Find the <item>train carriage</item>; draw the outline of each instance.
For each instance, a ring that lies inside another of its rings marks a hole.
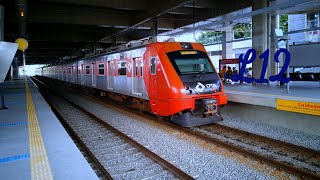
[[[67,83],[80,85],[85,88],[100,91],[101,95],[124,103],[134,108],[144,111],[149,111],[158,116],[167,117],[173,122],[182,126],[189,127],[212,123],[223,120],[219,113],[220,108],[227,103],[227,99],[224,93],[223,85],[202,44],[196,43],[162,42],[156,42],[143,46],[82,59],[78,61],[61,65],[44,67],[42,73],[43,76],[67,82]],[[45,69],[54,69],[45,74],[43,72]]]

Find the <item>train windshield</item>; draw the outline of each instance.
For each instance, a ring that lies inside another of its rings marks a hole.
[[[167,54],[171,62],[176,70],[180,75],[189,74],[200,74],[211,73],[215,72],[206,54],[206,53],[199,51],[176,51]]]

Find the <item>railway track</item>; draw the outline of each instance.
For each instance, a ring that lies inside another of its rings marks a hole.
[[[290,173],[306,179],[320,179],[320,152],[310,149],[285,142],[284,142],[266,137],[236,129],[217,124],[213,124],[215,125],[210,125],[192,128],[188,132],[202,138],[208,141],[208,142],[217,144],[239,153],[253,158]]]
[[[320,179],[320,152],[299,146],[261,136],[247,132],[231,128],[216,124],[216,125],[205,126],[193,128],[184,128],[165,121],[161,122],[161,123],[174,128],[182,132],[200,139],[204,140],[209,143],[219,146],[269,165],[278,169],[295,175],[304,179]],[[107,102],[107,103],[129,111],[151,120],[159,122],[159,119],[152,116],[141,113],[112,102]],[[96,97],[90,96],[89,97],[97,101],[100,99]]]
[[[60,112],[59,115],[65,122],[64,124],[68,127],[81,143],[89,152],[93,156],[94,162],[104,176],[102,179],[106,178],[107,179],[193,179],[193,178],[162,158],[121,132],[89,112],[75,104],[71,101],[60,96],[54,96],[47,94],[44,95],[49,99],[56,112]],[[40,82],[38,79],[34,81],[41,89],[45,87],[45,84]]]

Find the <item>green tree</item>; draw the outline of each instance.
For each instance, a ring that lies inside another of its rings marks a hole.
[[[280,28],[281,30],[282,28],[283,32],[288,32],[288,15],[284,14],[285,15],[280,15]]]
[[[222,32],[218,31],[214,31],[212,32],[202,32],[200,36],[198,37],[200,38],[196,38],[196,42],[198,42],[204,44],[218,43],[221,42]]]
[[[234,38],[235,39],[250,38],[251,36],[251,24],[249,23],[239,23],[233,26]]]

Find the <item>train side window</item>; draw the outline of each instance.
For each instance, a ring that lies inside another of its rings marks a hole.
[[[140,65],[140,75],[142,78],[143,74],[143,62],[141,60]]]
[[[86,65],[86,75],[89,75],[90,73],[90,66],[88,65]]]
[[[99,64],[99,75],[104,75],[104,64]]]
[[[124,75],[125,77],[126,73],[126,62],[118,62],[118,75]]]
[[[154,57],[150,59],[150,73],[152,74],[156,74],[156,57],[155,59]]]

